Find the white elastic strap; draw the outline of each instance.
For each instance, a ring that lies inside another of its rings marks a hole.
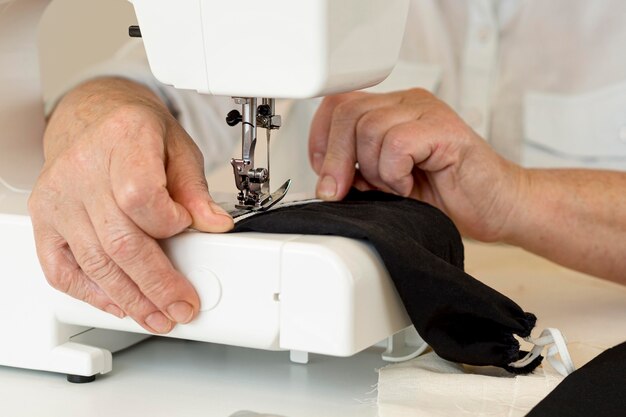
[[[393,363],[397,363],[404,362],[414,359],[421,355],[429,346],[427,343],[424,343],[418,347],[415,351],[410,354],[401,357],[397,357],[391,356],[387,354],[382,354],[382,359],[387,362]]]
[[[547,328],[541,334],[539,338],[535,339],[528,337],[523,339],[535,345],[529,353],[523,358],[508,365],[514,368],[522,368],[533,362],[542,352],[545,347],[549,346],[546,352],[546,357],[551,366],[561,375],[567,376],[576,370],[567,347],[566,339],[558,329],[552,328]],[[560,357],[560,361],[557,357],[557,353]]]

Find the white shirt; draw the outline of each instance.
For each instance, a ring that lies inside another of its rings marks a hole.
[[[580,166],[626,170],[626,0],[411,0],[406,33],[399,64],[391,78],[376,89],[384,91],[421,86],[432,91],[449,104],[503,156],[528,166]],[[229,98],[210,97],[162,86],[151,77],[140,41],[135,41],[112,59],[82,77],[107,74],[124,75],[152,86],[179,114],[180,121],[204,151],[208,171],[218,169],[230,187],[232,171],[227,161],[239,145],[239,130],[226,127],[224,116],[233,106]],[[273,169],[279,171],[279,181],[297,170],[303,173],[302,189],[311,189],[315,182],[306,154],[309,122],[318,100],[307,100],[282,107],[285,125],[272,145]]]
[[[626,169],[626,3],[622,0],[439,0],[412,0],[402,58],[407,61],[441,69],[441,84],[435,88],[439,96],[454,107],[474,129],[485,137],[499,153],[512,160],[528,165],[591,166]]]

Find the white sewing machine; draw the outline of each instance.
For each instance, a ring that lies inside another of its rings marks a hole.
[[[280,128],[280,117],[274,114],[274,98],[307,98],[363,88],[379,83],[390,73],[398,57],[409,0],[133,0],[140,27],[131,29],[132,35],[142,35],[154,75],[162,82],[203,93],[233,96],[243,109],[229,115],[230,124],[242,123],[242,158],[232,160],[239,197],[238,206],[244,210],[263,210],[284,196],[286,186],[273,193],[269,188],[269,170],[253,165],[257,127]],[[290,350],[295,362],[306,362],[308,352],[347,357],[405,329],[411,324],[375,251],[363,242],[337,237],[250,234],[216,235],[188,232],[163,242],[163,247],[175,265],[193,284],[201,297],[201,315],[191,324],[177,327],[169,337],[272,350]],[[149,334],[130,319],[118,319],[51,289],[39,268],[26,201],[43,163],[41,141],[44,124],[37,50],[37,26],[49,0],[0,0],[0,328],[0,365],[65,373],[75,382],[85,382],[112,369],[112,353],[145,339]],[[240,273],[241,252],[253,268],[250,273]]]

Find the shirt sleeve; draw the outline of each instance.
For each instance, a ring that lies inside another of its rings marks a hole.
[[[77,75],[47,97],[45,105],[46,114],[51,114],[56,105],[66,92],[86,81],[94,78],[115,76],[126,78],[145,85],[161,98],[202,151],[205,161],[205,172],[211,171],[229,159],[239,141],[239,130],[229,127],[225,121],[225,116],[233,107],[232,100],[228,97],[221,97],[198,94],[194,91],[177,89],[161,84],[151,73],[143,45],[140,40],[133,39],[124,45],[113,57],[86,70]]]

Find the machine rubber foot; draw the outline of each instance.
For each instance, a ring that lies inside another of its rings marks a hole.
[[[89,376],[73,375],[69,375],[68,373],[67,377],[67,381],[71,383],[78,384],[90,383],[95,381],[96,380],[96,376],[95,375]]]
[[[308,364],[309,360],[309,356],[308,352],[297,351],[291,350],[290,353],[290,358],[291,362],[299,364]]]

